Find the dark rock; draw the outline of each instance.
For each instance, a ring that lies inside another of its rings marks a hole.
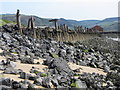
[[[30,83],[28,85],[28,89],[35,89],[35,85]]]
[[[57,87],[59,84],[57,79],[56,78],[52,78],[51,81],[53,85]]]
[[[10,86],[12,82],[11,81],[9,78],[0,78],[0,84],[8,86]]]
[[[29,75],[28,79],[31,80],[35,80],[37,78],[35,76]]]
[[[104,71],[106,72],[110,72],[110,67],[106,65],[104,67]]]
[[[36,78],[34,82],[34,84],[38,85],[42,85],[42,81],[43,81],[41,77],[37,78]]]
[[[58,54],[60,58],[61,57],[65,57],[66,55],[66,50],[62,49],[61,49]]]
[[[42,82],[42,84],[43,86],[48,88],[52,88],[52,84],[53,85],[50,78],[44,78]]]
[[[11,24],[5,24],[7,25],[3,25],[2,28],[7,32],[11,33],[15,30],[19,30],[18,29],[17,25]]]
[[[75,72],[80,72],[80,68],[73,70]]]
[[[12,88],[15,89],[21,88],[21,84],[20,86],[19,82],[15,81],[12,83]]]
[[[59,74],[65,74],[65,73],[69,75],[73,75],[73,72],[72,71],[65,60],[61,59],[54,59],[52,63],[50,64],[49,68],[56,68],[56,70],[57,70]]]
[[[18,70],[13,68],[6,68],[4,71],[5,74],[18,74],[22,72],[22,70]]]
[[[87,86],[86,83],[81,81],[82,80],[79,80],[75,82],[76,86],[76,88],[81,88],[85,89],[86,88],[87,90]]]
[[[25,57],[20,57],[21,63],[34,64],[34,59]]]
[[[11,62],[13,61],[7,60],[2,60],[0,63],[2,65],[6,67],[10,67],[15,68],[16,67],[15,63]]]
[[[20,72],[20,78],[25,79],[29,79],[29,76],[32,76],[24,72]]]
[[[120,87],[120,79],[119,81],[120,77],[120,73],[118,72],[108,72],[107,75],[106,79],[109,80],[111,80],[114,85],[118,87]]]

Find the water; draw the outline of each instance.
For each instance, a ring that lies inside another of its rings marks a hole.
[[[119,41],[120,43],[120,38],[109,38],[107,39],[111,39],[115,41]]]

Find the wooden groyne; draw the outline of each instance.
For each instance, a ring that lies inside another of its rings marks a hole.
[[[27,27],[25,27],[23,28],[21,24],[20,13],[19,9],[18,11],[17,9],[16,18],[16,23],[17,23],[16,25],[11,27],[9,26],[3,28],[3,30],[7,30],[7,28],[12,28],[12,32],[18,32],[22,35],[26,35],[34,38],[43,39],[53,38],[54,40],[67,42],[70,41],[70,42],[81,41],[96,37],[101,36],[110,35],[111,37],[111,34],[114,34],[119,36],[120,32],[104,32],[101,30],[95,31],[94,29],[92,30],[86,27],[80,26],[74,26],[74,30],[69,29],[69,27],[65,24],[61,25],[57,25],[57,23],[58,19],[53,19],[49,20],[49,21],[54,23],[55,27],[54,28],[48,27],[43,28],[37,27],[35,25],[35,20],[32,15],[31,18],[29,18]],[[97,28],[99,29],[98,25]]]

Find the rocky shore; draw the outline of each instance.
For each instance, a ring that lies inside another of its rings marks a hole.
[[[104,39],[106,38],[95,38],[88,41],[82,42],[77,42],[73,43],[69,42],[63,42],[55,41],[52,39],[41,39],[43,40],[34,39],[30,37],[23,35],[21,35],[18,33],[0,32],[0,85],[1,83],[0,88],[5,89],[11,89],[9,88],[18,89],[22,89],[26,88],[30,89],[35,88],[57,88],[55,89],[64,88],[69,89],[74,88],[78,88],[91,90],[115,90],[120,89],[120,62],[119,53],[118,55],[119,50],[118,49],[119,45],[117,41],[109,40]],[[98,69],[102,70],[100,71],[102,72],[98,72]],[[94,71],[89,71],[89,70],[93,70]],[[12,75],[14,75],[13,77],[12,79]]]

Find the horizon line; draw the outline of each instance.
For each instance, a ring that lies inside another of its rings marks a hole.
[[[21,15],[34,16],[36,16],[40,18],[48,19],[52,19],[56,18],[57,19],[61,19],[72,20],[79,21],[92,20],[103,20],[109,18],[119,18],[119,16],[107,17],[103,19],[81,19],[81,20],[69,18],[63,17],[56,17],[58,18],[54,17],[46,17],[37,15],[33,14],[35,15],[31,14],[32,15],[28,14],[25,14],[21,13]],[[11,15],[15,15],[15,13],[2,13],[4,14],[0,14],[1,15],[5,15],[10,14]]]

